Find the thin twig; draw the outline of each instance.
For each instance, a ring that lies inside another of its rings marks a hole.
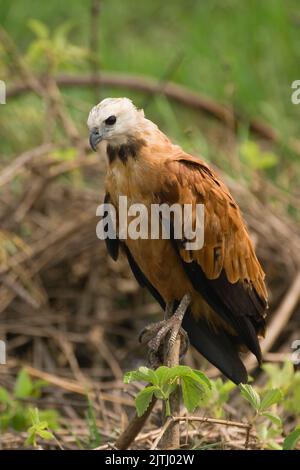
[[[288,322],[292,315],[299,301],[300,297],[300,271],[296,276],[290,288],[279,306],[275,312],[270,323],[267,331],[266,338],[261,341],[261,349],[263,355],[270,350],[282,331],[284,327]],[[250,356],[246,359],[245,363],[248,369],[250,370],[256,367],[256,361]]]
[[[0,174],[0,187],[10,182],[14,178],[22,172],[25,167],[35,159],[40,158],[52,151],[55,147],[53,143],[48,143],[37,147],[24,152],[16,158],[8,165],[6,167]]]
[[[195,416],[173,416],[173,420],[176,421],[196,421],[204,423],[219,424],[225,426],[229,426],[246,429],[250,429],[248,428],[252,427],[248,424],[236,421],[225,420],[212,418]]]
[[[152,445],[150,450],[155,450],[157,447],[162,438],[167,431],[172,422],[172,417],[168,417],[165,422],[160,431],[158,435],[155,439]]]

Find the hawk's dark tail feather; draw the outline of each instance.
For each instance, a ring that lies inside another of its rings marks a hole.
[[[248,379],[247,371],[243,363],[240,358],[238,350],[238,345],[233,338],[230,337],[229,334],[223,331],[217,332],[213,331],[205,320],[196,320],[189,310],[184,317],[182,325],[187,332],[191,343],[205,358],[215,366],[226,376],[232,381],[237,384],[242,383],[246,383]]]
[[[236,384],[242,383],[246,383],[248,379],[246,369],[239,356],[238,349],[238,343],[224,331],[217,333],[211,329],[205,320],[196,320],[188,309],[183,320],[183,328],[187,331],[191,344],[208,360],[219,369],[226,376]],[[147,288],[164,310],[165,302],[140,269],[127,247],[124,243],[122,246],[127,256],[129,264],[135,277],[141,286]],[[174,309],[179,305],[175,302]]]

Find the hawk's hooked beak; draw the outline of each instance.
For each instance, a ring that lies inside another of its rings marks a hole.
[[[96,151],[97,145],[102,139],[103,137],[102,133],[100,133],[99,129],[95,128],[94,128],[90,131],[89,142],[91,147],[93,151]]]

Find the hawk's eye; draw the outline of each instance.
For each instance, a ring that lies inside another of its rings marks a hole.
[[[109,116],[104,122],[106,123],[104,124],[111,125],[115,124],[116,120],[116,116],[112,115],[113,116]]]

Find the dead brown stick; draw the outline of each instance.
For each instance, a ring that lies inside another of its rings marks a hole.
[[[191,421],[214,424],[219,424],[225,426],[229,426],[246,429],[248,429],[252,426],[250,424],[242,423],[243,422],[234,421],[219,419],[205,417],[193,416],[174,416],[173,419],[175,421]]]
[[[23,365],[29,374],[33,377],[39,378],[44,380],[50,384],[57,386],[67,391],[87,396],[88,392],[93,399],[94,396],[94,392],[90,392],[87,387],[73,380],[62,378],[46,372],[37,369],[29,365]],[[114,403],[119,403],[128,406],[133,406],[133,401],[119,396],[114,396],[111,394],[105,393],[101,393],[102,400],[108,401]],[[19,363],[16,364],[20,365]]]
[[[300,297],[300,271],[295,278],[290,288],[279,306],[274,314],[267,331],[266,338],[263,339],[261,343],[262,355],[266,354],[270,350],[282,331],[285,326],[288,322],[294,311],[297,304],[298,304]],[[250,355],[245,362],[248,369],[251,370],[256,367],[256,361]]]
[[[190,90],[184,86],[169,82],[167,82],[162,90],[158,81],[151,78],[139,76],[109,72],[101,72],[101,76],[98,74],[87,76],[73,76],[64,74],[56,76],[56,82],[58,86],[66,87],[91,86],[95,87],[102,86],[106,86],[114,88],[125,88],[131,90],[140,91],[149,94],[163,94],[172,100],[197,111],[203,112],[222,122],[228,127],[234,130],[241,121],[248,121],[245,117],[240,116],[239,114],[207,97],[205,97],[196,92]],[[280,138],[277,131],[269,125],[259,120],[250,120],[249,124],[250,130],[259,136],[265,139],[275,143],[279,142]],[[7,99],[17,96],[31,89],[26,83],[21,83],[13,86],[7,90]],[[290,147],[298,154],[300,154],[300,141],[293,138],[290,142]]]
[[[119,437],[115,443],[115,447],[119,450],[126,450],[131,444],[144,426],[153,409],[157,400],[154,395],[146,411],[143,415],[139,417],[136,412],[128,426]]]
[[[158,435],[155,439],[152,445],[150,450],[155,450],[162,439],[164,435],[166,435],[170,426],[171,425],[173,420],[172,417],[168,417],[165,421],[165,422],[160,431]]]
[[[56,147],[52,144],[48,143],[39,146],[35,148],[29,150],[23,153],[13,160],[12,163],[7,166],[0,174],[0,187],[8,183],[16,176],[23,171],[24,167],[33,161],[34,159],[39,158],[52,151]]]
[[[288,322],[296,307],[299,301],[300,297],[300,273],[299,271],[291,286],[277,310],[276,310],[268,328],[268,332],[265,339],[261,342],[262,352],[264,353],[269,351],[281,332],[283,328]]]

